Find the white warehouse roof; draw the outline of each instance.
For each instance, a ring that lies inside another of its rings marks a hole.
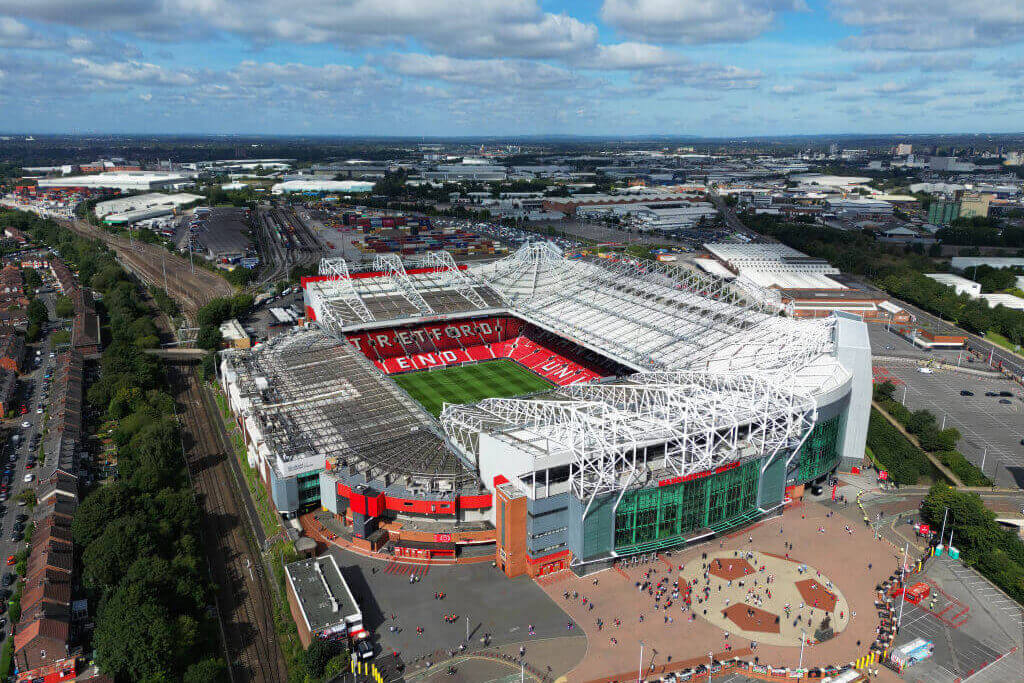
[[[37,181],[37,185],[41,188],[52,187],[84,187],[120,189],[125,191],[157,189],[190,183],[192,179],[178,173],[149,171],[121,171],[79,176],[67,176],[59,178],[42,178]]]
[[[156,207],[165,207],[169,209],[203,199],[201,195],[185,193],[170,194],[156,193],[148,193],[133,196],[114,199],[97,203],[95,207],[96,216],[101,218],[110,214],[116,214],[149,209]]]
[[[277,194],[296,192],[352,192],[359,193],[372,191],[374,183],[361,181],[307,180],[290,180],[273,185],[271,189],[272,193]]]

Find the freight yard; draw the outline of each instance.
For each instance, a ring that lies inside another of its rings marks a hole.
[[[264,267],[258,283],[267,283],[287,277],[292,268],[315,265],[323,257],[341,257],[355,263],[372,261],[376,255],[390,253],[406,256],[422,256],[431,251],[446,250],[458,259],[493,258],[507,253],[507,247],[496,239],[471,231],[460,225],[439,226],[425,216],[411,216],[343,207],[320,201],[302,204],[264,203],[256,208],[254,226]]]

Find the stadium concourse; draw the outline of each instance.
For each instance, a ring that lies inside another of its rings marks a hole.
[[[309,328],[279,336],[255,349],[224,352],[220,371],[231,409],[244,434],[250,460],[264,478],[276,508],[287,517],[319,509],[332,515],[350,545],[403,558],[446,562],[489,556],[509,576],[541,576],[569,568],[580,574],[599,570],[631,555],[693,544],[776,515],[787,501],[800,497],[805,485],[826,480],[842,463],[859,463],[863,455],[871,390],[870,348],[864,323],[851,315],[801,321],[786,317],[776,293],[739,278],[728,282],[684,267],[627,259],[568,259],[551,243],[527,243],[509,257],[470,268],[441,251],[410,263],[394,255],[379,255],[370,270],[354,272],[343,259],[324,259],[317,276],[302,279]],[[500,377],[511,362],[553,387]],[[467,386],[459,386],[449,369],[463,371]]]

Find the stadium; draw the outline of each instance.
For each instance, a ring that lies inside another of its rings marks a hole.
[[[219,372],[231,409],[245,436],[250,464],[258,468],[277,510],[288,516],[326,510],[355,545],[403,556],[454,559],[492,557],[508,576],[544,574],[566,568],[585,574],[627,555],[680,546],[742,528],[802,495],[804,487],[863,457],[871,394],[870,345],[861,318],[842,314],[811,320],[788,318],[776,292],[740,278],[728,282],[681,266],[626,259],[572,259],[548,242],[537,241],[498,261],[466,267],[440,251],[414,262],[379,254],[370,270],[354,271],[341,259],[324,259],[316,276],[303,279],[308,325],[250,350],[223,351]]]

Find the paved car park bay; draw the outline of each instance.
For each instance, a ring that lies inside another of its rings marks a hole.
[[[364,624],[376,637],[382,657],[398,650],[409,672],[420,669],[425,659],[439,661],[435,653],[458,649],[466,641],[467,619],[471,650],[480,650],[484,633],[489,634],[491,646],[523,643],[526,648],[526,660],[533,665],[531,642],[556,640],[561,643],[555,662],[545,657],[544,665],[551,665],[556,675],[564,673],[582,658],[586,650],[584,633],[541,588],[526,575],[509,580],[489,562],[461,565],[434,565],[390,564],[333,548],[329,552],[333,554],[363,613]],[[445,622],[444,615],[457,615],[452,623]],[[434,593],[446,593],[444,599],[435,599]],[[417,626],[424,628],[422,634],[417,633]]]
[[[957,560],[942,557],[931,559],[922,578],[934,588],[941,589],[937,614],[926,608],[925,600],[920,607],[907,602],[903,604],[902,627],[894,643],[898,647],[919,637],[936,645],[932,657],[913,665],[904,676],[905,680],[923,683],[947,683],[953,681],[1017,681],[1023,664],[1021,607],[1012,601],[974,570],[964,566]],[[957,603],[957,610],[942,610],[942,605],[949,597]],[[1005,675],[1008,670],[1018,672],[1011,676]]]
[[[1019,386],[1005,379],[978,376],[949,370],[934,370],[929,374],[923,374],[914,366],[889,363],[875,363],[898,385],[893,397],[913,410],[926,409],[935,414],[940,425],[945,421],[945,427],[956,427],[963,434],[958,447],[968,460],[979,466],[985,461],[984,472],[1001,487],[1024,488],[1024,401],[1020,398],[1024,392]],[[1010,391],[1013,397],[985,396],[986,392],[999,392]],[[971,391],[974,396],[961,396],[961,390]]]

